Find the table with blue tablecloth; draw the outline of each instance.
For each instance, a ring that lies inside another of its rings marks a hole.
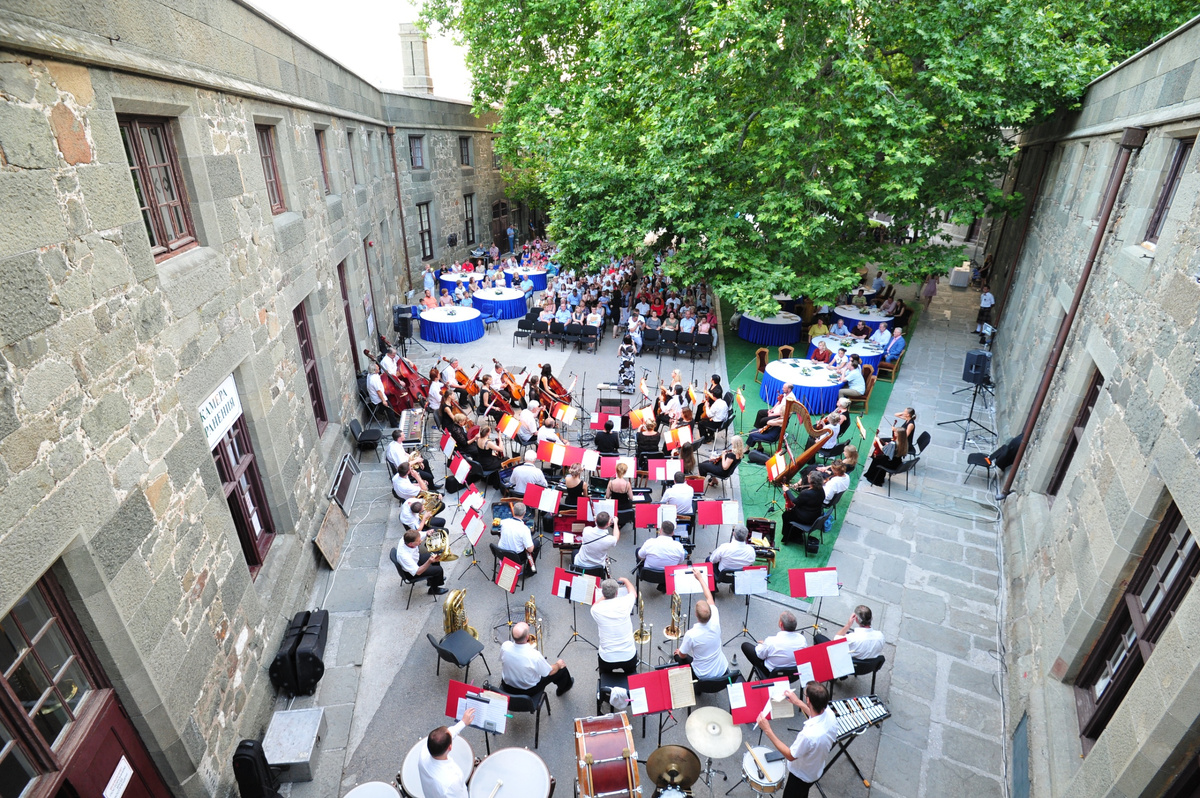
[[[461,284],[466,284],[469,280],[478,286],[485,278],[485,274],[481,272],[474,273],[468,272],[454,272],[452,273],[443,273],[439,278],[439,285],[441,289],[446,289],[453,296],[457,288]]]
[[[893,317],[882,313],[877,310],[859,310],[855,305],[839,305],[834,310],[835,316],[844,320],[848,328],[853,328],[859,320],[865,321],[874,333],[880,323],[888,323],[890,328]]]
[[[802,321],[797,314],[789,312],[783,312],[767,320],[744,314],[738,324],[738,334],[743,340],[763,346],[777,346],[795,343],[801,337]]]
[[[806,359],[790,358],[770,362],[763,375],[760,396],[768,405],[774,405],[785,383],[793,384],[793,396],[804,405],[810,415],[822,415],[831,411],[836,407],[839,391],[845,383],[840,379],[830,380],[835,376],[832,370],[823,365]]]
[[[546,290],[547,284],[547,270],[538,268],[517,267],[517,268],[504,270],[505,279],[507,287],[518,287],[526,275],[532,282],[534,291],[542,291]]]
[[[482,315],[476,308],[454,307],[442,307],[422,311],[420,315],[421,320],[420,331],[422,340],[438,343],[468,343],[483,337],[485,330]]]
[[[505,320],[524,317],[527,311],[527,303],[522,291],[517,288],[496,288],[476,291],[472,298],[472,306],[485,315],[490,315],[501,320]]]
[[[881,359],[883,348],[875,344],[850,337],[841,338],[833,335],[815,337],[811,342],[807,353],[810,359],[817,348],[817,343],[823,341],[831,352],[836,353],[839,348],[843,347],[847,348],[847,355],[856,354],[860,357],[863,365],[870,365],[876,370]]]

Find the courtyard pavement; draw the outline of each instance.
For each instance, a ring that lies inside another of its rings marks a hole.
[[[888,642],[875,690],[893,717],[856,740],[849,750],[871,784],[867,789],[844,760],[835,763],[820,783],[829,796],[1000,796],[1003,750],[999,682],[997,512],[981,471],[964,484],[967,453],[994,448],[988,436],[964,444],[960,428],[935,424],[965,416],[972,394],[959,393],[964,352],[979,345],[972,330],[978,292],[946,287],[925,316],[899,376],[885,418],[906,405],[918,411],[918,431],[930,430],[932,439],[906,491],[902,477],[892,487],[892,497],[870,485],[856,491],[830,564],[838,567],[843,594],[824,603],[818,623],[831,635],[859,602],[871,606]],[[408,593],[387,556],[402,534],[385,472],[367,453],[351,513],[349,534],[339,569],[320,573],[309,605],[331,611],[325,675],[315,696],[277,700],[276,709],[323,706],[329,728],[319,747],[314,781],[282,785],[283,794],[296,798],[340,796],[366,781],[392,781],[409,749],[431,729],[448,721],[443,714],[447,680],[463,678],[456,667],[443,663],[441,676],[427,634],[442,637],[441,602],[417,588],[406,611]],[[448,348],[470,372],[497,357],[510,368],[551,362],[561,380],[577,373],[589,409],[595,404],[595,383],[617,379],[616,340],[606,339],[598,355],[576,354],[512,343],[513,320],[473,344]],[[573,718],[595,715],[595,650],[577,639],[561,653],[577,683],[563,698],[549,696],[551,716],[542,715],[539,754],[555,778],[560,798],[574,791]],[[491,628],[508,620],[502,592],[490,582],[491,554],[480,555],[484,576],[465,557],[447,566],[449,588],[467,587],[465,606],[470,624],[478,631],[492,675],[476,660],[470,673],[472,683],[500,682],[499,643],[508,630]],[[570,638],[572,615],[568,603],[549,594],[550,579],[559,554],[546,542],[538,574],[510,599],[511,617],[518,620],[525,600],[534,594],[545,626],[545,654],[553,661]],[[815,623],[808,603],[771,593],[751,598],[748,627],[759,639],[772,633],[781,608],[795,609],[803,625]],[[652,384],[678,366],[686,380],[726,371],[720,350],[709,362],[640,357],[638,366]],[[645,617],[654,634],[646,659],[659,665],[674,647],[661,633],[669,617],[669,598],[650,589],[645,596]],[[748,671],[739,649],[745,602],[725,592],[718,599],[726,656]],[[693,788],[697,798],[724,794],[741,778],[741,755],[713,763],[729,775]],[[523,715],[511,719],[508,734],[492,740],[492,750],[507,746],[534,747],[534,719]],[[627,530],[614,553],[614,575],[631,575],[635,545]],[[653,716],[644,739],[636,719],[634,744],[642,761],[658,746]],[[695,556],[701,559],[730,529],[702,528]],[[870,677],[836,683],[834,698],[869,693]],[[682,710],[664,732],[661,743],[686,745]],[[442,351],[428,343],[429,351],[409,350],[410,357],[426,369]],[[462,736],[479,758],[485,754],[482,732],[471,729]],[[596,628],[586,611],[578,611],[577,629],[594,641]],[[729,708],[726,695],[698,696],[698,704]],[[799,719],[774,724],[789,741]],[[977,406],[975,418],[992,428],[988,411]],[[758,731],[745,725],[743,738],[756,745]],[[436,476],[443,475],[442,457],[433,446]],[[749,787],[742,783],[731,794],[751,798]],[[653,793],[642,768],[643,790]],[[444,516],[454,515],[453,497]],[[297,608],[279,608],[288,618]]]

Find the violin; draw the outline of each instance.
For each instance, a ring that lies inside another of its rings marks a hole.
[[[518,383],[515,377],[509,371],[505,370],[500,374],[503,387],[508,390],[513,400],[520,403],[524,398],[525,393],[522,385]],[[497,370],[503,368],[497,359],[493,358],[493,362]]]
[[[454,387],[465,391],[469,396],[476,396],[479,392],[480,388],[473,380],[469,378],[465,372],[457,368],[454,371],[458,384]],[[450,359],[443,356],[441,360],[449,363],[453,363]]]
[[[552,375],[547,378],[549,390],[541,387],[539,375],[539,390],[551,400],[561,402],[565,404],[570,404],[571,400],[570,392]],[[543,364],[538,364],[539,374]]]
[[[406,384],[402,382],[392,375],[380,365],[380,374],[384,383],[384,397],[389,407],[393,413],[399,414],[416,405]],[[372,355],[369,349],[364,349],[363,352],[370,361],[379,366],[379,359]]]

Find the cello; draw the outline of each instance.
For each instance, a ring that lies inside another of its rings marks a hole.
[[[456,379],[458,383],[454,388],[463,390],[470,396],[475,396],[479,393],[480,387],[459,368],[455,368],[454,371]],[[441,360],[452,364],[452,360],[443,356]]]
[[[370,361],[379,367],[379,372],[384,382],[384,396],[390,410],[398,416],[405,410],[412,408],[415,404],[413,397],[405,384],[390,373],[380,365],[380,361],[372,355],[369,349],[364,349],[363,352]]]
[[[523,388],[508,370],[499,371],[504,368],[497,359],[493,358],[494,365],[501,376],[501,381],[504,388],[508,390],[510,395],[515,402],[520,402],[524,399],[525,393]],[[498,391],[500,386],[496,386]]]
[[[553,401],[557,401],[567,404],[571,404],[571,396],[569,391],[552,374],[547,377],[549,390],[541,385],[542,378],[539,373],[538,382],[538,389],[542,395],[547,405]],[[538,364],[539,369],[543,368],[543,364]]]

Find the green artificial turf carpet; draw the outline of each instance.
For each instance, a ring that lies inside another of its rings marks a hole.
[[[782,544],[782,530],[783,494],[766,483],[766,468],[744,460],[739,469],[741,499],[744,518],[765,517],[776,522],[776,539],[779,546],[775,568],[769,583],[770,589],[786,595],[789,591],[787,573],[789,569],[822,567],[827,564],[841,528],[847,510],[869,461],[866,449],[879,425],[893,388],[893,383],[877,381],[870,401],[871,412],[860,419],[867,434],[867,442],[862,441],[853,420],[844,440],[860,448],[860,463],[851,476],[850,486],[838,505],[838,516],[816,555],[807,556],[801,543]],[[741,387],[746,404],[745,411],[739,414],[736,405],[731,409],[737,416],[731,430],[744,436],[749,434],[758,411],[767,406],[760,396],[760,384],[755,382],[756,370],[755,353],[759,346],[743,340],[727,326],[735,310],[723,300],[721,306],[726,364],[730,390],[735,392]],[[807,342],[795,344],[794,356],[803,357],[807,354]],[[779,359],[778,347],[770,347],[769,360]],[[914,316],[908,327],[915,330],[918,316]],[[802,441],[808,439],[801,428],[798,438]],[[777,500],[777,507],[771,508],[772,499]],[[791,427],[794,435],[797,428],[794,421]],[[907,338],[910,347],[912,339],[911,333]]]

